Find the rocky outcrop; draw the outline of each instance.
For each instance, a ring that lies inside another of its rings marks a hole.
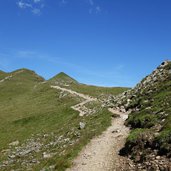
[[[169,78],[171,78],[170,73],[171,75],[171,70],[169,67],[169,66],[171,62],[167,61],[164,61],[159,67],[152,72],[152,74],[151,74],[146,77],[132,89],[125,92],[117,96],[110,96],[106,103],[106,105],[117,109],[121,111],[121,112],[132,111],[139,111],[141,107],[139,101],[141,100],[140,97],[145,95],[147,96],[152,94],[157,91],[157,85],[163,82]],[[144,99],[144,107],[149,102],[147,98],[145,101]]]

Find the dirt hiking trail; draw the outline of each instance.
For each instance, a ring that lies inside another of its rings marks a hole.
[[[66,170],[68,171],[124,171],[129,170],[129,165],[127,159],[118,155],[119,151],[124,145],[126,137],[128,136],[129,130],[128,128],[124,126],[124,122],[128,115],[126,114],[121,113],[112,109],[108,109],[113,113],[119,115],[119,117],[113,119],[112,122],[111,126],[99,136],[92,139],[90,143],[81,151],[79,155],[73,162],[73,167],[69,169]]]

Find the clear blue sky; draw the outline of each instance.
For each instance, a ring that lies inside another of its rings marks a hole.
[[[145,76],[149,73],[164,60],[171,58],[171,0],[1,0],[0,5],[0,69],[8,72],[20,68],[28,68],[34,70],[47,79],[55,75],[61,71],[63,71],[70,75],[82,83],[107,86],[133,86]]]

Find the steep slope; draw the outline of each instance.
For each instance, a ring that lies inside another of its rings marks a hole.
[[[112,103],[114,108],[124,112],[128,111],[132,112],[126,122],[126,125],[131,127],[132,130],[129,136],[125,145],[125,148],[121,150],[121,154],[127,155],[133,159],[137,164],[137,169],[142,170],[142,169],[149,170],[167,170],[171,169],[171,164],[170,160],[171,154],[171,61],[165,61],[151,74],[145,78],[133,89],[122,94],[117,97],[113,98]]]

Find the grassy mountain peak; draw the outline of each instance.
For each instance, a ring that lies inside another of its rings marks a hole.
[[[69,84],[78,83],[76,80],[65,73],[63,72],[61,72],[49,80],[50,83],[62,85]]]

